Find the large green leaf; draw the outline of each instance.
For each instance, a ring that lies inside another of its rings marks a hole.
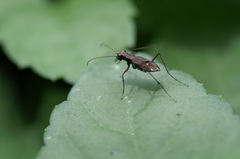
[[[134,25],[132,20],[135,13],[135,9],[128,0],[117,1],[107,0],[102,1],[74,0],[51,1],[43,0],[34,1],[30,0],[23,0],[19,1],[11,0],[8,1],[0,0],[0,7],[1,13],[0,18],[0,40],[7,52],[9,57],[21,68],[30,67],[44,77],[54,80],[59,78],[63,78],[70,82],[75,82],[86,68],[85,64],[88,59],[105,54],[111,54],[112,50],[101,49],[99,44],[105,43],[117,49],[123,48],[134,45]]]
[[[170,71],[174,76],[181,81],[189,85],[189,87],[177,82],[169,76],[161,65],[162,71],[153,73],[172,97],[171,99],[152,78],[146,73],[131,69],[125,74],[126,88],[126,94],[121,100],[122,84],[120,76],[126,66],[125,61],[118,65],[114,64],[108,64],[113,60],[108,58],[90,63],[93,67],[82,76],[72,89],[67,100],[56,107],[51,115],[50,126],[46,129],[44,137],[45,145],[42,149],[38,157],[40,159],[64,159],[69,158],[73,159],[86,158],[92,159],[109,158],[113,157],[118,158],[131,159],[136,158],[149,159],[162,158],[166,159],[175,158],[181,159],[192,158],[196,159],[211,158],[239,158],[240,142],[240,121],[239,116],[233,114],[232,108],[224,99],[219,96],[207,94],[203,86],[190,76],[185,73],[177,71]]]

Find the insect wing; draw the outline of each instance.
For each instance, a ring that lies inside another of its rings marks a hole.
[[[160,70],[159,66],[154,62],[153,61],[149,61],[149,60],[142,57],[136,56],[132,61],[133,68],[138,69],[144,72],[155,72]]]
[[[154,62],[150,61],[145,61],[147,62],[142,63],[142,67],[144,71],[145,69],[145,72],[155,72],[160,70],[159,66]]]

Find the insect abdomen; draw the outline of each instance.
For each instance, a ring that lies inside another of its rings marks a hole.
[[[137,69],[144,72],[153,72],[160,71],[160,70],[159,66],[155,63],[151,61],[145,61],[145,62],[138,64],[134,63],[136,64],[133,63],[132,65],[134,69]]]

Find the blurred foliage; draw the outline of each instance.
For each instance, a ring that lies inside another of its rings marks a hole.
[[[71,73],[71,79],[66,73],[64,79],[68,82],[75,78],[88,68],[84,66],[87,58],[104,55],[113,55],[113,51],[103,48],[98,48],[101,43],[105,42],[116,50],[133,46],[140,47],[155,43],[162,54],[169,69],[182,70],[190,74],[205,86],[206,90],[210,93],[222,95],[233,107],[236,114],[240,114],[240,102],[239,98],[240,92],[240,65],[238,61],[240,49],[240,2],[236,0],[191,1],[187,0],[180,1],[176,0],[126,1],[126,5],[120,6],[119,1],[111,1],[111,6],[107,0],[101,2],[97,1],[88,1],[88,6],[101,10],[93,15],[107,15],[99,7],[106,6],[107,14],[111,17],[111,11],[114,18],[103,18],[96,21],[92,19],[85,19],[84,24],[88,24],[92,26],[84,25],[87,35],[81,37],[70,27],[60,27],[61,36],[57,31],[59,23],[53,23],[65,17],[64,26],[71,23],[74,28],[82,27],[81,20],[77,22],[78,18],[90,12],[86,9],[81,5],[81,1],[52,0],[36,1],[24,0],[20,1],[14,0],[0,0],[0,40],[1,48],[0,69],[1,101],[0,105],[1,115],[3,119],[0,124],[2,144],[0,158],[33,158],[42,145],[42,136],[44,128],[48,125],[49,117],[54,106],[65,100],[71,86],[62,81],[63,72]],[[60,52],[62,48],[77,54],[71,56],[68,51],[61,62],[69,61],[61,64],[57,60],[59,56],[55,54],[49,59],[48,53],[54,53],[51,46]],[[79,58],[75,58],[81,49],[81,53],[88,56],[80,61],[81,66],[77,65],[75,69],[67,70],[68,66],[73,66],[71,59],[78,64]],[[34,69],[35,62],[25,65],[25,59],[32,59],[39,60],[42,70]],[[57,71],[57,76],[46,75],[44,73],[63,64]],[[13,52],[23,57],[23,63],[19,62],[18,56],[13,60],[12,56]],[[127,6],[129,11],[123,19],[117,19],[114,15],[121,17]],[[129,31],[122,24],[120,20],[125,20],[130,27]],[[36,10],[38,17],[44,15],[40,21],[33,16]],[[98,27],[104,24],[111,27],[107,29]],[[69,11],[73,15],[72,19],[67,19]],[[133,16],[137,9],[134,29],[133,25],[134,21]],[[46,10],[41,10],[39,3],[44,6]],[[28,50],[38,54],[26,54]],[[45,28],[38,27],[39,21]],[[31,69],[22,70],[22,67],[27,67]],[[51,82],[52,79],[61,81]],[[75,6],[70,3],[77,2]],[[66,41],[67,45],[62,44]],[[121,32],[118,30],[126,30]]]
[[[94,5],[86,0],[74,0],[54,2],[44,1],[21,0],[21,2],[13,3],[11,0],[3,3],[0,2],[0,9],[6,14],[0,15],[0,20],[1,24],[0,29],[0,40],[4,45],[4,49],[6,49],[8,57],[15,62],[18,67],[23,68],[31,67],[33,70],[41,76],[52,80],[56,80],[61,78],[68,82],[73,84],[85,70],[87,60],[98,55],[104,54],[105,50],[100,48],[100,44],[103,43],[120,48],[133,45],[135,40],[134,31],[134,23],[132,19],[135,13],[135,10],[129,1],[117,1],[105,0],[104,3],[100,1],[95,1]],[[120,15],[116,10],[118,7],[123,8],[124,12]],[[14,12],[10,12],[9,10],[14,10]]]
[[[215,47],[219,49],[228,46],[232,39],[239,36],[240,32],[239,28],[240,24],[240,18],[239,20],[240,12],[239,10],[240,6],[240,1],[236,0],[214,0],[210,1],[206,0],[199,0],[195,1],[185,0],[180,1],[176,0],[160,0],[162,1],[155,0],[150,1],[135,1],[137,6],[139,10],[139,16],[137,17],[138,35],[138,45],[142,45],[153,42],[154,39],[161,39],[165,41],[169,41],[173,43],[185,45],[188,47],[200,48],[211,47]]]

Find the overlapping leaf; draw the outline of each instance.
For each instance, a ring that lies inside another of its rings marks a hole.
[[[100,49],[100,44],[105,43],[117,49],[123,48],[134,45],[134,27],[132,19],[135,13],[134,7],[127,1],[113,1],[109,0],[101,1],[74,0],[64,1],[39,1],[25,0],[19,1],[11,0],[9,1],[0,1],[0,6],[2,14],[0,18],[1,23],[0,28],[0,40],[7,52],[9,57],[21,68],[29,67],[33,69],[42,76],[53,80],[63,78],[70,82],[75,82],[86,68],[86,62],[91,58],[108,53],[111,54],[112,50]]]

